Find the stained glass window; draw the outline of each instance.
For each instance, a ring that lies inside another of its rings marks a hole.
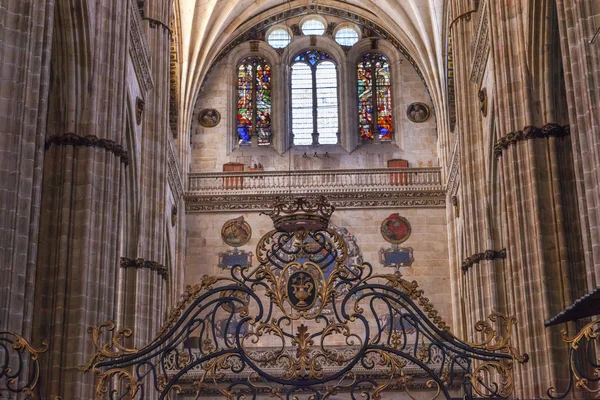
[[[238,114],[237,118],[238,124],[237,132],[240,145],[247,146],[251,144],[251,137],[256,136],[259,145],[269,145],[271,141],[271,70],[270,66],[264,59],[256,57],[252,57],[246,59],[241,62],[238,68]]]
[[[372,140],[377,137],[380,141],[387,142],[392,140],[393,130],[390,70],[389,63],[386,57],[382,55],[374,53],[366,53],[359,61],[357,68],[358,75],[359,119],[359,129],[362,140]]]
[[[338,129],[338,100],[337,71],[336,66],[327,53],[312,50],[301,53],[295,57],[292,66],[291,83],[292,129],[295,145],[309,145],[314,143],[323,144],[336,144]]]

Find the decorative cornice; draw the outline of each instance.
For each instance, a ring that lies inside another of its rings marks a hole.
[[[168,271],[166,267],[158,263],[153,261],[149,261],[141,258],[133,259],[122,257],[120,263],[121,268],[142,268],[149,269],[155,272],[160,276],[166,281],[168,280]]]
[[[130,0],[130,27],[129,32],[131,41],[130,52],[131,59],[142,90],[147,91],[153,88],[154,84],[152,77],[149,48],[146,38],[141,26],[141,20],[139,7],[134,0]]]
[[[88,147],[96,147],[101,148],[114,155],[120,158],[121,162],[127,166],[129,163],[129,159],[128,152],[123,147],[112,140],[106,139],[101,139],[93,135],[81,136],[74,133],[66,133],[60,136],[56,135],[51,136],[46,140],[45,147],[46,151],[53,145],[59,146]]]
[[[176,157],[172,142],[169,141],[167,152],[167,177],[168,183],[174,196],[177,202],[184,194],[182,176],[178,161]]]
[[[357,192],[335,193],[322,193],[336,209],[361,209],[384,208],[403,208],[416,207],[421,208],[425,207],[442,208],[446,206],[446,191],[408,191],[404,192],[377,192],[365,193]],[[186,213],[224,212],[245,210],[265,212],[270,210],[278,194],[234,195],[205,196],[194,193],[187,193],[185,197]]]
[[[521,141],[539,138],[560,137],[564,137],[570,135],[570,129],[569,125],[562,126],[555,123],[549,123],[540,128],[532,126],[527,126],[521,131],[511,132],[497,141],[494,146],[494,155],[496,159],[500,158],[503,150],[507,149],[509,145],[513,145],[520,141]]]
[[[479,13],[478,28],[477,34],[475,36],[472,45],[472,49],[473,59],[470,80],[476,83],[480,83],[483,77],[490,49],[489,30],[489,18],[487,10],[487,0],[482,6]]]
[[[477,253],[471,256],[464,260],[461,266],[462,271],[465,273],[476,264],[483,260],[506,259],[507,254],[506,253],[506,249],[503,249],[499,251],[491,250],[487,250],[482,253]]]

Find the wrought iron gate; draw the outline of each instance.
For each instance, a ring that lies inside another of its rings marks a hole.
[[[172,398],[176,393],[188,393],[196,397],[215,393],[227,398],[256,398],[260,393],[283,399],[303,398],[325,399],[343,391],[353,398],[379,399],[384,391],[402,391],[414,398],[415,393],[430,392],[429,397],[508,397],[514,389],[512,371],[514,362],[527,362],[527,357],[511,346],[510,339],[515,320],[495,313],[488,322],[480,322],[475,326],[484,338],[478,343],[467,343],[455,337],[416,283],[405,280],[401,274],[376,274],[370,264],[353,265],[348,257],[347,248],[342,236],[327,227],[333,208],[322,198],[313,202],[301,198],[289,203],[278,201],[271,214],[276,228],[260,239],[256,252],[259,265],[255,267],[234,267],[228,277],[204,277],[199,285],[188,287],[182,299],[173,310],[164,328],[153,342],[141,349],[127,349],[122,342],[133,334],[127,329],[117,330],[112,322],[90,330],[97,352],[82,369],[99,375],[96,391],[97,398],[125,399],[142,398],[149,391],[157,391],[160,399]],[[100,343],[105,331],[113,332],[109,344]]]

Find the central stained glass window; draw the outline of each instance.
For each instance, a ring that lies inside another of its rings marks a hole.
[[[240,146],[250,146],[252,136],[256,136],[258,145],[269,145],[271,142],[271,108],[272,104],[271,95],[271,68],[267,61],[258,57],[251,57],[243,60],[238,67],[238,112],[237,117],[238,125],[237,132]]]
[[[295,57],[292,65],[291,84],[292,130],[294,138],[293,145],[332,144],[337,144],[338,122],[338,91],[336,66],[328,54],[320,51],[310,50],[299,54]]]
[[[359,60],[357,68],[358,73],[359,121],[359,127],[360,135],[363,140],[372,140],[376,138],[383,142],[388,142],[392,141],[392,101],[391,90],[390,69],[388,60],[385,56],[374,53],[367,53]]]

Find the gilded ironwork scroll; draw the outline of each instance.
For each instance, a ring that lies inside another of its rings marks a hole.
[[[368,262],[354,266],[342,235],[327,226],[333,209],[323,198],[313,202],[303,199],[288,207],[279,203],[271,214],[276,228],[259,240],[256,251],[258,267],[236,266],[225,276],[205,276],[198,285],[188,287],[156,339],[141,350],[129,349],[122,342],[132,333],[127,330],[116,331],[109,344],[99,343],[101,329],[115,329],[112,323],[92,331],[97,352],[81,370],[96,372],[99,377],[96,393],[98,399],[143,399],[146,392],[157,391],[160,399],[172,398],[173,394],[183,393],[195,398],[220,395],[228,399],[252,399],[264,394],[281,399],[326,399],[343,392],[351,398],[380,399],[384,391],[401,391],[413,398],[490,397],[508,397],[513,391],[512,369],[514,362],[525,362],[526,358],[511,346],[510,335],[514,320],[498,314],[492,315],[491,322],[481,322],[476,328],[483,336],[481,343],[467,343],[456,338],[415,281],[406,281],[400,273],[378,275]],[[492,323],[501,325],[501,330],[493,328]]]
[[[3,398],[3,393],[18,393],[23,395],[27,399],[36,399],[35,389],[39,379],[39,356],[48,350],[47,344],[43,342],[41,348],[35,348],[23,337],[15,333],[4,331],[0,331],[0,398]]]
[[[585,325],[578,333],[573,336],[568,336],[568,332],[564,329],[561,332],[563,342],[569,345],[569,381],[568,386],[564,393],[558,392],[555,387],[548,388],[547,395],[552,399],[563,399],[578,392],[592,394],[596,399],[600,392],[600,358],[598,351],[598,347],[600,344],[600,319],[596,319]]]

